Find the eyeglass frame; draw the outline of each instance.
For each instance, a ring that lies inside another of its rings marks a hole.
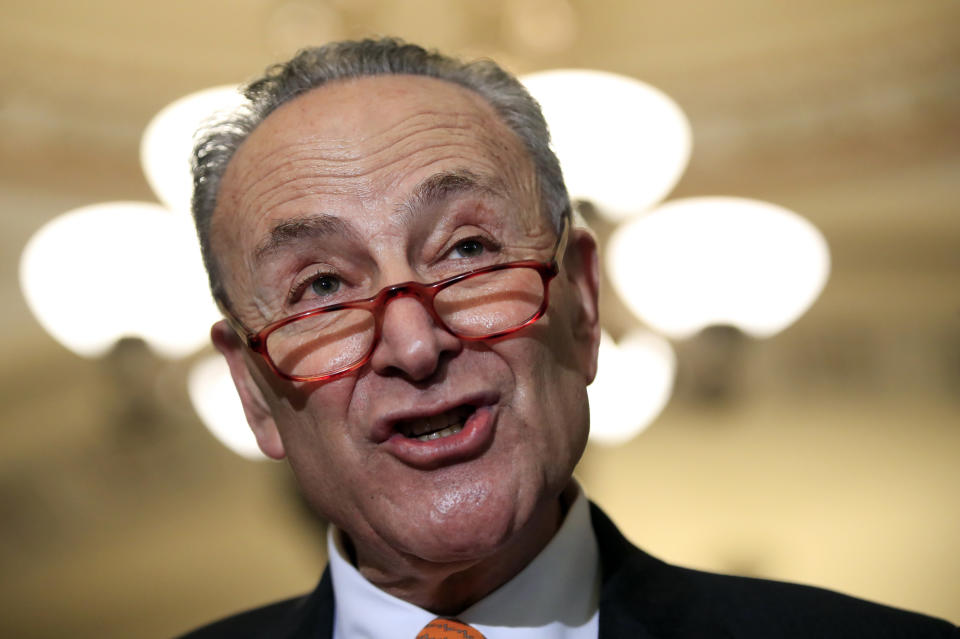
[[[344,376],[360,368],[368,362],[379,343],[387,303],[395,299],[410,297],[417,299],[438,326],[461,340],[470,341],[480,341],[496,339],[516,332],[538,321],[545,313],[549,305],[549,284],[559,273],[568,240],[570,224],[568,215],[563,215],[561,231],[549,262],[534,260],[522,260],[493,265],[471,270],[431,283],[410,281],[387,286],[372,296],[358,300],[336,303],[302,311],[272,322],[259,331],[252,332],[228,309],[223,301],[217,298],[217,304],[228,323],[250,350],[260,355],[275,374],[284,379],[299,382],[325,382]],[[514,268],[531,268],[539,273],[543,287],[543,299],[537,311],[528,319],[516,327],[481,336],[463,336],[454,331],[439,316],[434,303],[435,297],[444,289],[461,281],[489,273]],[[267,339],[271,333],[289,324],[310,316],[350,309],[357,309],[369,311],[374,319],[374,334],[366,354],[355,362],[333,372],[312,376],[291,375],[280,370],[267,350]]]

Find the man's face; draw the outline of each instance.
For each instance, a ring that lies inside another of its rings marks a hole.
[[[465,342],[437,327],[417,300],[403,297],[387,303],[380,340],[369,362],[352,374],[324,383],[298,383],[279,378],[220,323],[213,338],[227,358],[261,449],[273,457],[287,457],[310,504],[350,536],[362,562],[409,556],[435,561],[470,560],[490,555],[555,504],[585,446],[588,427],[586,386],[594,375],[597,344],[595,248],[587,234],[575,230],[560,274],[550,285],[550,308],[539,322],[497,341]],[[331,84],[294,99],[270,115],[241,146],[225,173],[210,237],[237,318],[254,331],[301,310],[323,305],[331,287],[355,299],[371,296],[384,286],[412,280],[429,282],[490,263],[528,259],[549,260],[557,234],[540,210],[533,164],[521,143],[478,95],[447,82],[418,76],[377,76]],[[426,442],[410,437],[411,432],[441,422],[462,422],[462,431]]]

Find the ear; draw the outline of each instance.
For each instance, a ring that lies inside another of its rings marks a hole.
[[[596,374],[600,335],[600,328],[598,302],[600,275],[597,243],[590,231],[584,228],[573,228],[571,234],[565,256],[564,268],[576,296],[577,313],[574,318],[573,331],[577,346],[578,357],[588,384],[592,382]]]
[[[211,338],[215,347],[225,358],[243,406],[244,414],[262,452],[272,459],[281,459],[285,457],[285,450],[269,405],[255,380],[248,361],[245,356],[246,347],[241,339],[224,319],[214,324],[211,330]]]

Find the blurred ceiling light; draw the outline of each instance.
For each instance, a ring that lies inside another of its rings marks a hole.
[[[691,153],[692,138],[689,123],[679,106],[664,93],[635,79],[606,72],[587,70],[554,70],[523,76],[522,81],[541,105],[551,133],[554,149],[560,160],[571,198],[590,200],[604,216],[616,221],[647,209],[663,199],[673,188],[685,169]]]
[[[556,53],[571,46],[575,41],[578,29],[576,12],[569,0],[512,0],[504,4],[503,13],[507,34],[512,40],[529,49],[542,53]]]
[[[141,164],[148,182],[160,201],[176,212],[189,214],[193,185],[190,167],[194,134],[200,126],[216,114],[230,111],[241,105],[245,100],[235,86],[221,86],[203,90],[180,98],[160,110],[147,125],[141,138],[140,153]]]
[[[205,425],[215,438],[233,452],[245,458],[253,460],[267,460],[259,449],[254,436],[247,424],[240,399],[233,383],[225,360],[217,354],[200,360],[191,369],[188,376],[188,391],[193,407]]]
[[[637,330],[629,334],[617,344],[604,331],[601,336],[598,373],[588,390],[591,422],[590,439],[594,442],[609,445],[624,443],[642,431],[661,413],[672,393],[676,370],[676,358],[671,345],[663,338],[646,330]]]
[[[607,266],[615,288],[628,307],[650,327],[673,338],[685,338],[710,325],[732,325],[755,337],[768,337],[786,328],[810,307],[826,284],[830,266],[829,248],[822,234],[807,220],[784,208],[761,201],[727,197],[700,197],[672,201],[620,227],[611,237],[607,253]]]
[[[140,337],[162,356],[181,358],[208,343],[208,328],[219,315],[208,292],[197,241],[189,219],[173,214],[158,204],[139,202],[110,202],[75,209],[52,220],[34,234],[23,251],[20,264],[20,282],[26,301],[41,325],[64,346],[81,356],[94,357],[104,354],[121,337]]]

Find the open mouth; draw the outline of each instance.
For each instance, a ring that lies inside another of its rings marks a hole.
[[[414,439],[424,442],[440,439],[459,433],[463,428],[465,423],[476,410],[476,406],[462,405],[440,414],[426,417],[398,421],[395,425],[396,430],[407,438]]]

